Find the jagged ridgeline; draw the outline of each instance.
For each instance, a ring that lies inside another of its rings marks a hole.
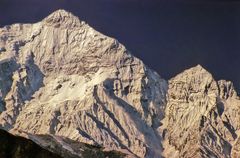
[[[159,157],[161,154],[161,139],[159,134],[155,131],[160,125],[160,121],[163,116],[167,83],[155,72],[146,67],[143,62],[135,57],[121,44],[116,40],[106,36],[98,32],[86,24],[70,13],[63,10],[58,10],[38,23],[32,24],[15,24],[0,29],[1,38],[0,47],[5,50],[1,55],[1,71],[5,71],[1,81],[2,100],[4,101],[4,108],[0,116],[0,123],[3,128],[11,132],[22,131],[30,134],[37,139],[38,135],[53,135],[68,138],[75,141],[103,147],[107,150],[116,150],[134,157]],[[71,144],[64,144],[67,148],[72,149]],[[3,64],[7,66],[7,69],[3,68]],[[77,150],[73,153],[79,154]]]
[[[165,149],[163,153],[166,157],[201,157],[208,158],[206,157],[221,158],[238,158],[240,155],[239,151],[240,147],[240,140],[239,136],[240,128],[240,100],[231,82],[223,80],[215,81],[211,74],[199,65],[186,71],[169,80],[169,83],[167,97],[167,103],[162,127],[164,136],[164,140],[163,142]]]
[[[116,40],[100,33],[70,13],[63,10],[58,10],[36,24],[14,24],[0,29],[0,127],[13,134],[28,138],[42,147],[66,157],[73,155],[77,157],[97,157],[84,155],[83,152],[94,149],[98,156],[102,154],[106,157],[128,157],[153,158],[168,157],[172,158],[189,157],[239,157],[240,139],[240,102],[232,83],[227,81],[215,81],[211,74],[199,65],[187,70],[168,81],[164,80],[154,71],[148,68],[142,61],[135,57],[121,44]],[[86,144],[91,145],[88,149]],[[82,143],[85,148],[81,148]],[[111,154],[106,156],[106,152]],[[55,145],[51,146],[52,141]]]

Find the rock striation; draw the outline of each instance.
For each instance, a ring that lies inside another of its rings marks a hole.
[[[98,32],[72,14],[63,10],[58,10],[36,24],[14,24],[0,28],[0,128],[4,129],[11,133],[28,138],[45,148],[52,142],[56,145],[48,149],[59,154],[59,148],[63,157],[69,157],[73,155],[77,157],[92,157],[83,155],[82,151],[89,150],[89,148],[80,148],[82,143],[101,148],[101,153],[96,148],[98,155],[108,152],[107,156],[124,157],[159,158],[163,157],[170,158],[205,158],[209,157],[226,158],[231,157],[236,158],[240,157],[240,99],[231,82],[223,80],[216,81],[210,73],[199,65],[183,72],[168,81],[161,78],[157,73],[146,66],[142,61],[135,57],[119,42]]]
[[[167,84],[158,74],[144,65],[142,61],[133,56],[124,46],[114,39],[106,36],[98,32],[86,24],[70,13],[63,10],[58,10],[40,22],[35,24],[15,24],[0,29],[0,47],[4,50],[1,54],[0,63],[1,89],[1,108],[0,123],[1,127],[9,131],[23,131],[33,135],[44,135],[51,134],[62,137],[65,137],[75,141],[102,146],[107,150],[117,150],[127,153],[133,157],[160,157],[162,148],[160,135],[155,131],[160,125],[160,121],[163,117]]]
[[[240,100],[231,82],[223,80],[219,81],[215,81],[212,75],[202,67],[199,65],[197,66],[185,71],[173,78],[169,82],[169,87],[167,95],[167,101],[165,117],[163,121],[162,132],[164,138],[163,142],[164,146],[163,156],[168,157],[186,157],[199,158],[197,157],[206,158],[211,157],[216,158],[239,157],[240,155],[238,150],[239,146],[240,108]]]

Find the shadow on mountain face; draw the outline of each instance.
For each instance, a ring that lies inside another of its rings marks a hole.
[[[75,154],[76,153],[80,154],[82,158],[122,158],[126,156],[127,155],[118,151],[114,151],[112,150],[108,151],[104,151],[104,150],[105,149],[100,146],[95,146],[87,144],[72,140],[68,138],[64,137],[59,137],[55,136],[55,137],[48,135],[37,135],[38,138],[42,140],[47,144],[47,148],[55,153],[57,153],[63,157],[66,158],[78,158],[80,157],[76,155],[71,152],[62,146],[64,143],[64,147],[65,146],[69,144],[71,145],[72,152],[73,150]]]
[[[74,155],[70,152],[62,147],[61,144],[58,143],[56,139],[55,140],[52,136],[46,135],[37,135],[38,138],[45,141],[44,142],[48,145],[45,147],[49,150],[47,150],[41,147],[37,144],[31,140],[21,137],[12,135],[5,131],[1,129],[0,130],[0,158],[79,158],[79,156]],[[62,141],[67,144],[71,144],[72,147],[73,145],[73,150],[76,152],[81,153],[82,157],[83,158],[107,158],[105,157],[112,158],[122,158],[126,155],[117,151],[104,151],[103,148],[86,144],[71,140],[67,138],[58,138]],[[52,151],[54,152],[49,152]]]
[[[0,130],[0,157],[3,158],[62,158],[62,157],[49,151],[42,148],[38,145],[32,141],[22,137],[14,136],[10,134],[3,130]]]
[[[31,23],[39,21],[54,11],[61,8],[70,11],[99,31],[105,34],[116,38],[122,43],[136,56],[140,58],[153,69],[165,78],[169,79],[187,68],[200,64],[212,73],[216,79],[225,79],[233,81],[235,86],[240,90],[240,74],[238,69],[240,66],[240,44],[240,19],[239,21],[240,11],[239,9],[240,3],[233,0],[198,0],[194,1],[186,0],[175,0],[171,1],[161,0],[88,0],[53,0],[49,1],[43,0],[0,0],[0,26],[16,23]]]

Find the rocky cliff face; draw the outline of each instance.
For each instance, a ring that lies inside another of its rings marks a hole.
[[[12,133],[27,137],[44,147],[49,140],[42,137],[53,136],[61,149],[78,157],[83,157],[82,153],[71,142],[85,143],[102,147],[104,151],[116,150],[125,153],[127,157],[144,157],[148,158],[173,157],[239,157],[240,140],[239,136],[240,118],[240,100],[230,81],[215,81],[211,74],[199,65],[178,75],[168,82],[163,79],[154,71],[145,66],[142,61],[135,57],[122,45],[117,41],[98,32],[70,13],[62,10],[58,10],[37,24],[15,24],[0,29],[0,127]]]
[[[219,81],[215,81],[211,74],[204,69],[200,65],[185,71],[173,78],[169,82],[169,87],[167,95],[166,115],[164,119],[162,128],[164,140],[164,155],[167,157],[212,157],[239,157],[240,153],[237,149],[239,148],[239,143],[240,107],[240,101],[234,88],[232,83],[223,80]]]
[[[1,110],[0,121],[2,128],[15,131],[18,130],[37,135],[42,134],[51,134],[90,144],[103,146],[108,150],[119,150],[133,156],[159,157],[161,153],[161,139],[159,134],[155,131],[160,125],[160,120],[163,116],[166,90],[168,85],[158,74],[147,67],[138,59],[133,56],[126,50],[124,46],[114,39],[107,37],[96,31],[70,13],[60,10],[55,12],[40,22],[35,24],[17,24],[5,27],[0,30],[1,38],[0,46],[4,51],[1,52],[1,98]]]

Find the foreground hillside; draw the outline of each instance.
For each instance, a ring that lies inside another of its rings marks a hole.
[[[42,148],[38,145],[32,141],[24,138],[12,135],[3,130],[0,130],[0,157],[3,158],[46,158],[62,158],[62,157],[49,151]]]

